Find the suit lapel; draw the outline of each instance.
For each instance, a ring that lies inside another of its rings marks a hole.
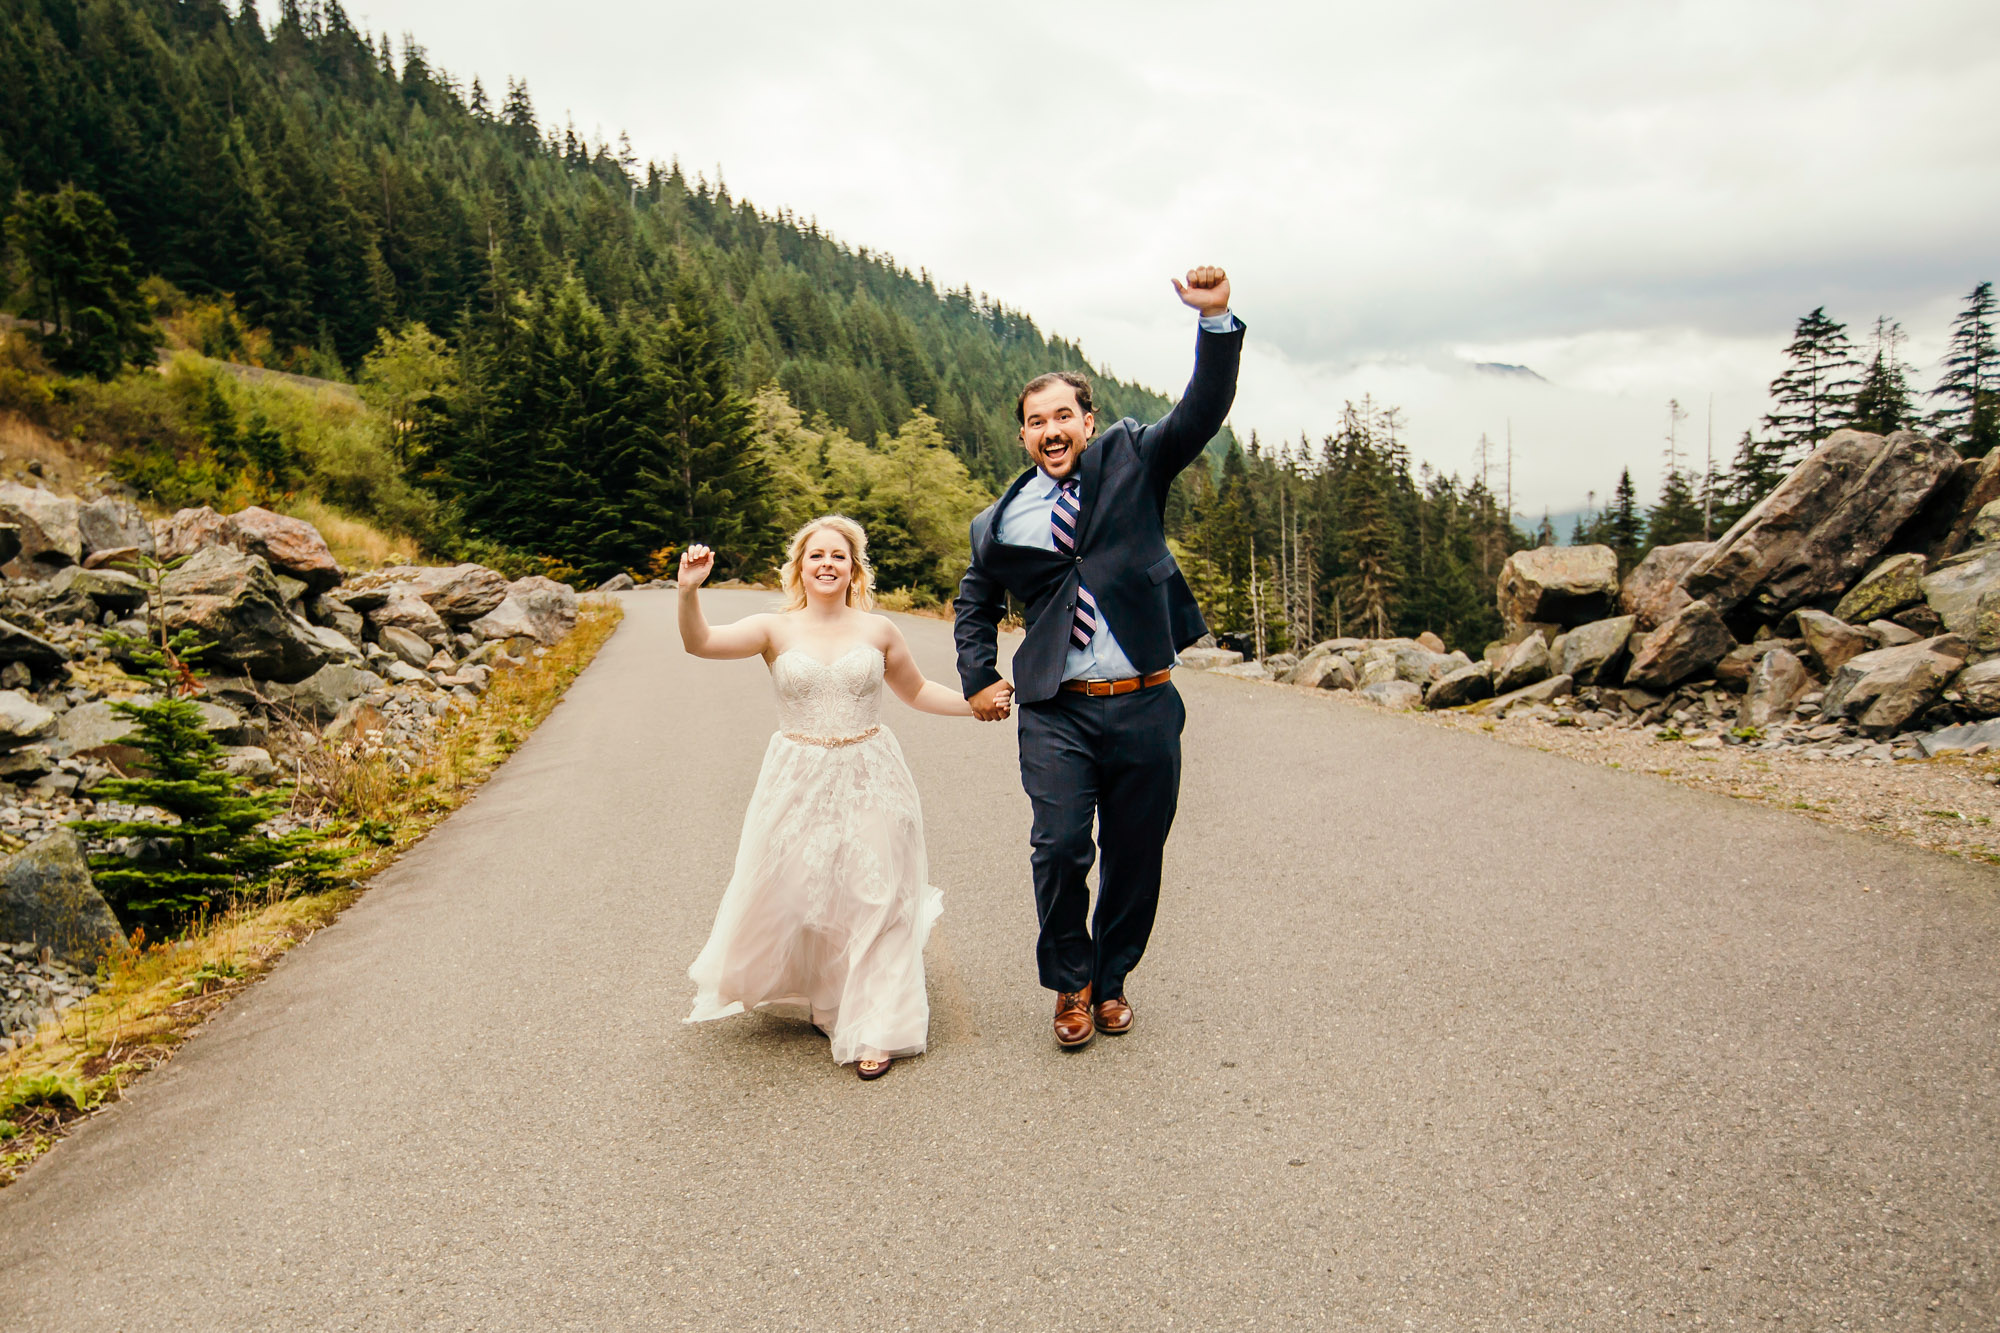
[[[1076,546],[1079,553],[1083,550],[1101,483],[1105,452],[1095,440],[1083,453],[1078,464],[1079,485],[1078,490],[1079,513],[1076,528]]]
[[[989,555],[991,547],[1003,544],[1000,535],[1006,509],[1028,482],[1039,473],[1039,468],[1031,467],[1016,478],[993,508],[992,518],[987,527],[984,544],[987,549],[975,555],[982,559]]]

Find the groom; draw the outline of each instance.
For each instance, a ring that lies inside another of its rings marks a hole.
[[[1020,703],[1019,744],[1022,780],[1033,807],[1031,863],[1040,924],[1037,952],[1041,984],[1058,994],[1053,1031],[1061,1047],[1082,1047],[1098,1032],[1123,1034],[1134,1024],[1124,980],[1143,954],[1157,908],[1164,845],[1177,805],[1184,706],[1169,677],[1178,651],[1207,632],[1200,612],[1166,545],[1163,516],[1170,485],[1222,426],[1234,396],[1243,327],[1229,311],[1229,281],[1222,269],[1203,267],[1174,282],[1181,300],[1200,314],[1194,374],[1180,403],[1151,426],[1123,418],[1096,438],[1090,383],[1080,375],[1060,371],[1032,379],[1016,401],[1021,440],[1035,465],[971,523],[971,563],[954,604],[959,675],[975,714],[985,721],[1005,718],[1011,697]],[[1026,640],[1014,656],[1015,685],[997,672],[997,630],[1010,593],[1026,606]],[[1088,927],[1087,873],[1102,851],[1097,909]]]

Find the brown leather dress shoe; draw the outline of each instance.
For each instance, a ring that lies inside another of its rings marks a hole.
[[[1087,1044],[1094,1035],[1095,1029],[1092,1018],[1091,987],[1087,985],[1080,991],[1059,993],[1054,1020],[1054,1034],[1060,1046],[1073,1049]]]
[[[1107,1034],[1116,1035],[1129,1031],[1133,1023],[1133,1009],[1122,996],[1101,1001],[1095,1007],[1094,1013],[1096,1030]]]

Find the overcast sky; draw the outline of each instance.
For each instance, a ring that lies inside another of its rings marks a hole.
[[[1629,465],[1649,500],[1661,468],[1671,396],[1691,409],[1680,439],[1703,449],[1711,400],[1719,456],[1759,415],[1795,318],[1821,304],[1860,338],[1881,313],[1902,320],[1919,383],[1928,388],[1951,314],[1975,282],[2000,276],[2000,5],[1988,0],[1573,4],[1082,3],[994,6],[482,0],[350,0],[357,24],[415,38],[460,80],[477,74],[497,101],[510,75],[528,79],[539,115],[597,139],[628,132],[639,155],[723,175],[735,196],[812,217],[840,237],[1028,311],[1044,330],[1079,339],[1097,363],[1177,395],[1189,368],[1191,317],[1176,304],[1167,276],[1201,262],[1227,266],[1250,337],[1233,422],[1242,435],[1321,437],[1363,393],[1404,408],[1412,452],[1445,471],[1473,471],[1479,434],[1514,437],[1516,509],[1530,518],[1579,506]],[[1546,382],[1471,371],[1480,361],[1528,365]]]

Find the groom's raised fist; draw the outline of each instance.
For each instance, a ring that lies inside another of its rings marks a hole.
[[[678,585],[683,589],[692,589],[700,586],[714,569],[714,552],[702,544],[692,544],[680,556],[678,575]]]
[[[1205,266],[1192,269],[1187,273],[1185,281],[1174,279],[1174,286],[1181,301],[1206,317],[1223,314],[1230,308],[1230,284],[1226,273],[1221,267]]]

